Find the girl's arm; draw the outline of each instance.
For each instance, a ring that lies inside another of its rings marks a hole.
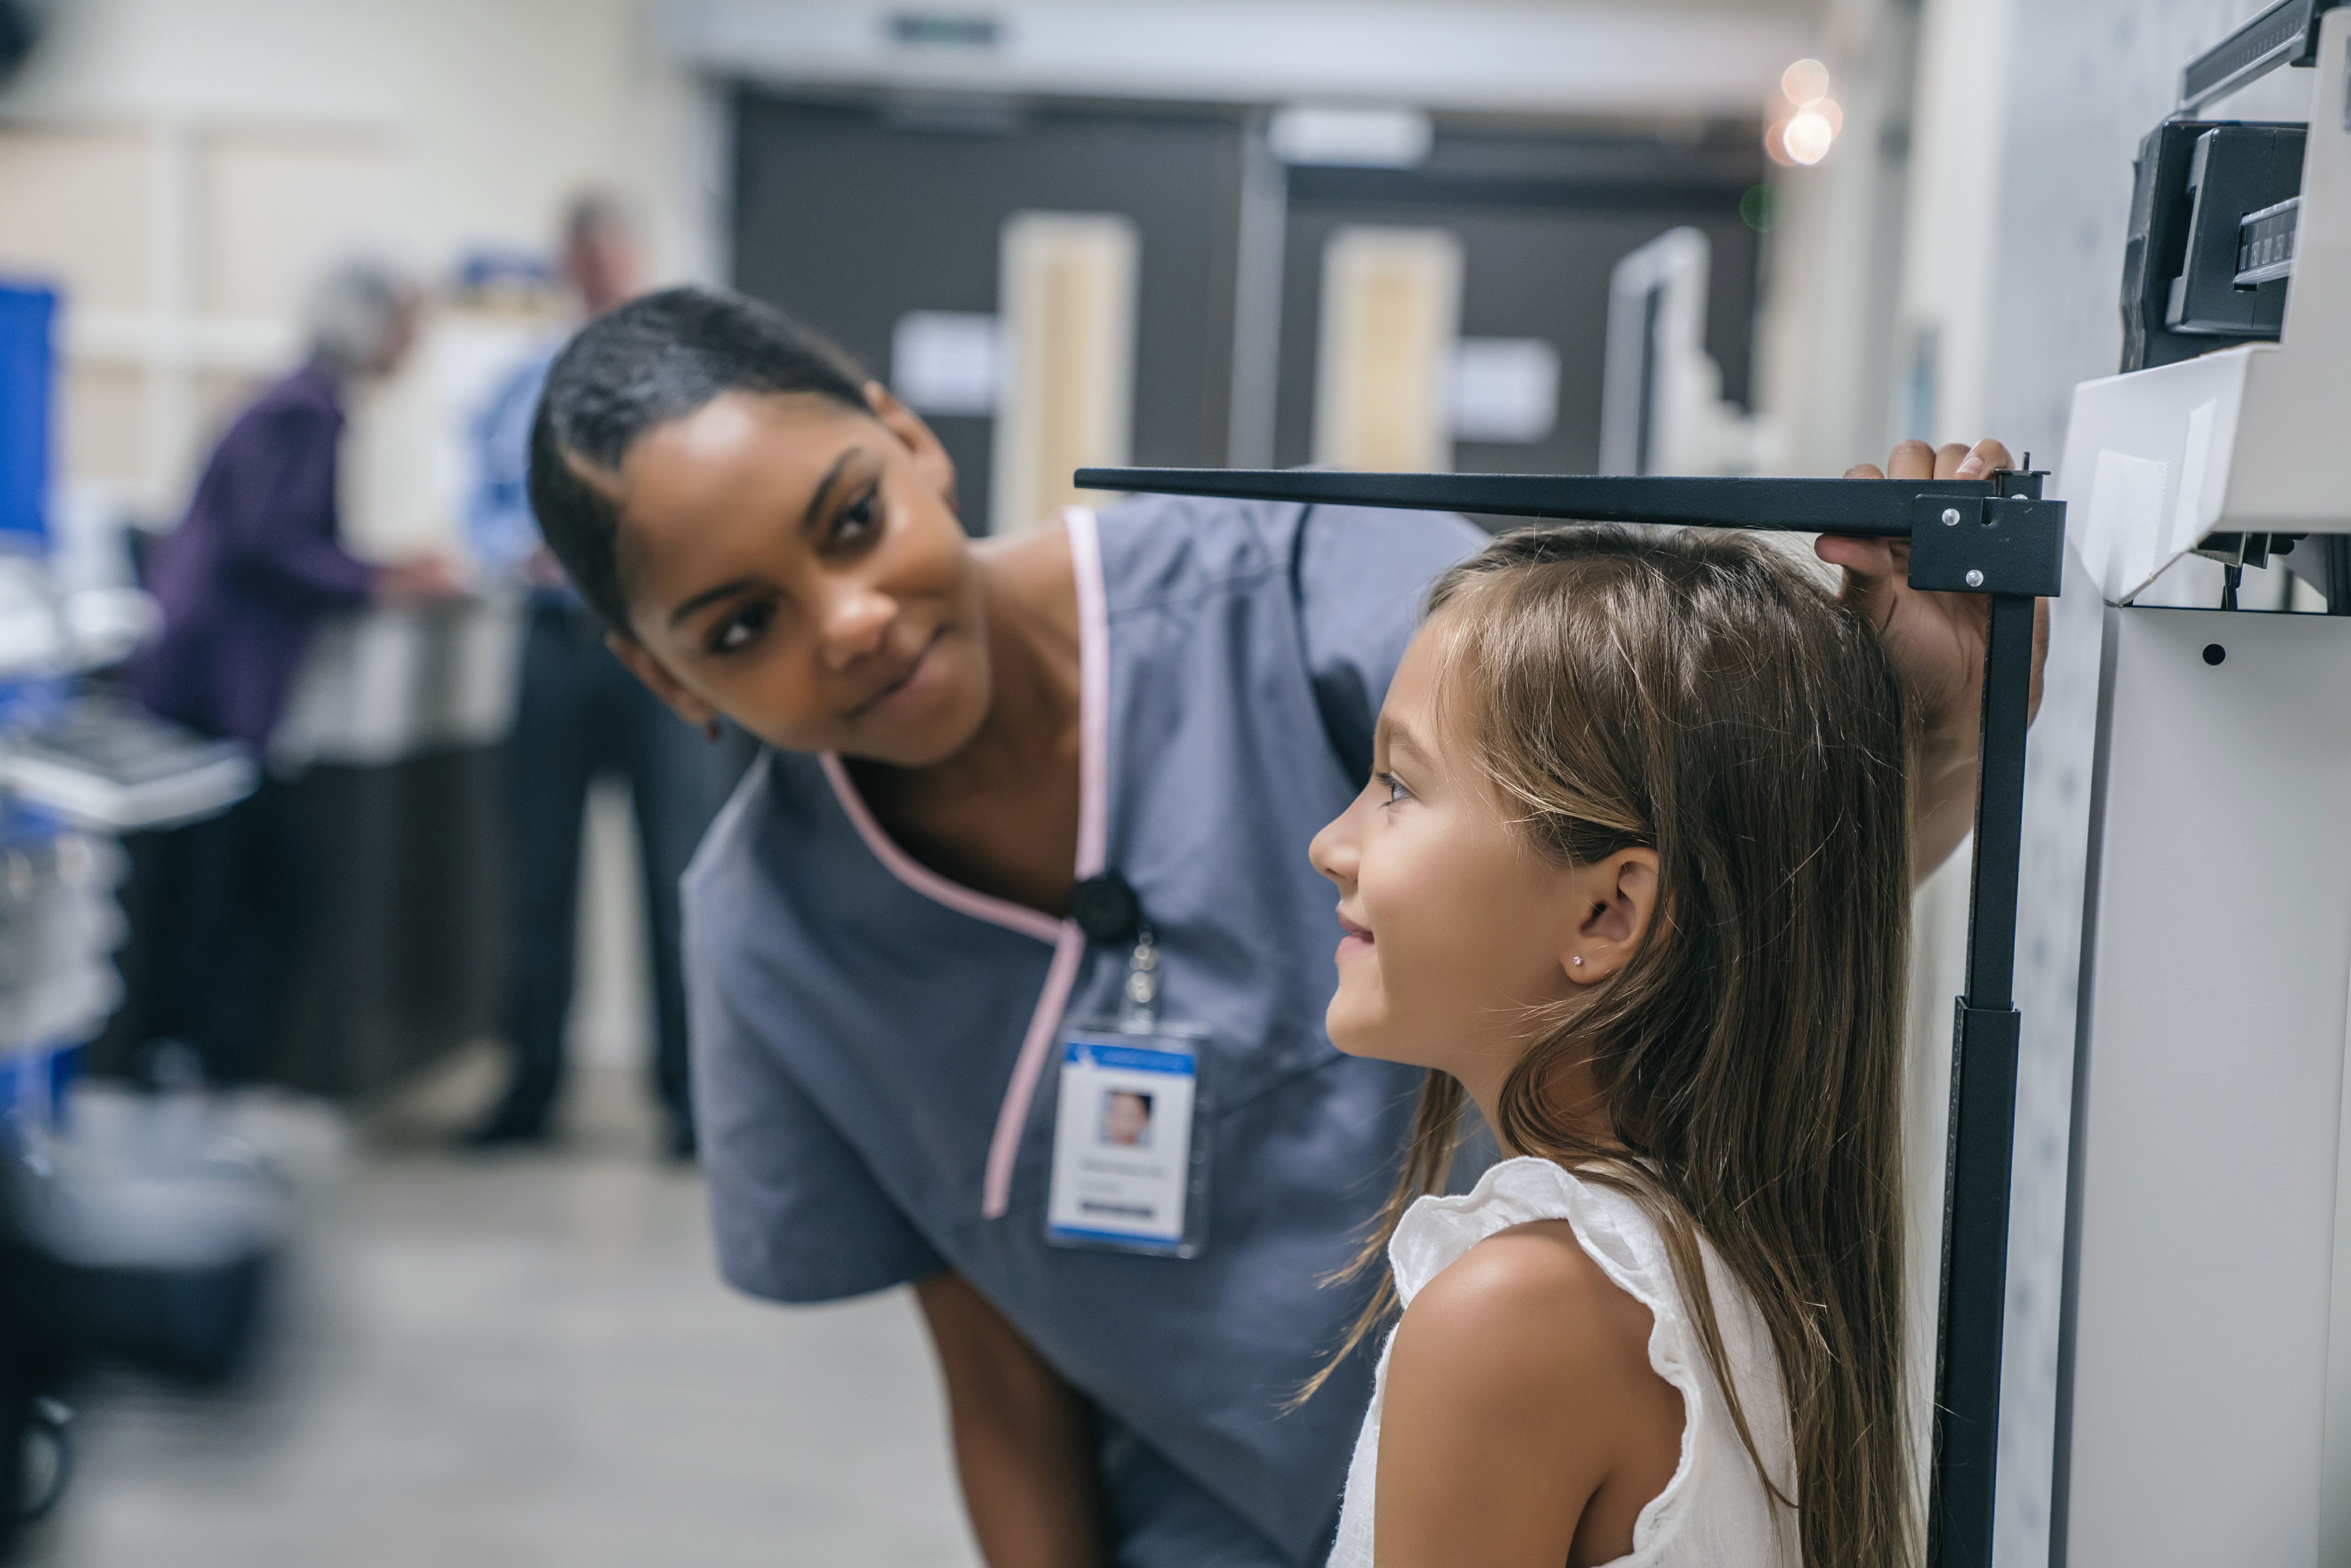
[[[1666,1488],[1678,1462],[1683,1416],[1680,1395],[1648,1365],[1647,1344],[1654,1320],[1647,1308],[1612,1282],[1561,1220],[1519,1227],[1483,1241],[1434,1279],[1405,1311],[1390,1352],[1377,1464],[1374,1538],[1377,1568],[1552,1568],[1604,1563],[1630,1552],[1639,1510]]]
[[[1095,1492],[1095,1457],[1091,1413],[1085,1402],[967,1281],[951,1270],[917,1282],[914,1289],[936,1351],[946,1385],[956,1465],[966,1507],[985,1561],[994,1568],[1100,1568],[1103,1561]]]

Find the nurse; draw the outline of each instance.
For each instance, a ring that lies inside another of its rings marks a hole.
[[[1458,517],[1245,503],[1144,499],[977,544],[956,523],[952,465],[924,423],[776,312],[737,298],[683,288],[636,299],[584,328],[552,367],[533,435],[531,499],[549,543],[635,674],[694,724],[730,717],[768,745],[696,855],[684,889],[696,1104],[724,1274],[738,1289],[780,1301],[824,1301],[912,1282],[940,1357],[964,1493],[983,1552],[1002,1566],[1308,1564],[1325,1549],[1369,1372],[1351,1364],[1303,1408],[1284,1410],[1363,1302],[1357,1288],[1327,1286],[1390,1186],[1417,1083],[1412,1071],[1337,1054],[1321,1028],[1340,928],[1305,847],[1367,774],[1374,719],[1429,580],[1484,538]],[[1942,860],[1968,827],[1980,632],[1967,610],[1908,592],[1886,546],[1826,541],[1920,693],[1928,721],[1918,827],[1922,864]],[[2007,461],[1994,444],[1896,455],[1897,471],[1974,476]]]

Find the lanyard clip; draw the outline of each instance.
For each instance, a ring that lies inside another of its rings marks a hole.
[[[1144,920],[1140,902],[1132,886],[1114,872],[1106,872],[1075,883],[1070,897],[1070,915],[1092,941],[1106,945],[1134,942],[1122,996],[1119,1023],[1121,1032],[1146,1034],[1157,1030],[1161,985],[1158,956],[1152,930]]]
[[[1152,932],[1147,926],[1139,930],[1130,959],[1122,998],[1119,1026],[1123,1033],[1150,1033],[1157,1030],[1161,985],[1159,960]]]

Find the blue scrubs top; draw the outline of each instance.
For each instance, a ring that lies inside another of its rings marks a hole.
[[[1207,500],[1145,499],[1066,515],[1078,580],[1083,717],[1079,876],[1113,869],[1136,889],[1162,954],[1163,1018],[1212,1031],[1203,1131],[1212,1145],[1206,1249],[1190,1260],[1060,1249],[1044,1241],[1061,1020],[1115,1014],[1127,952],[1089,946],[1073,925],[959,887],[911,860],[874,823],[839,759],[771,751],[762,756],[707,837],[684,883],[696,1113],[724,1274],[739,1290],[787,1302],[844,1298],[956,1269],[1102,1413],[1103,1499],[1119,1564],[1304,1563],[1325,1542],[1368,1391],[1368,1358],[1355,1357],[1302,1409],[1281,1406],[1336,1344],[1372,1285],[1326,1286],[1389,1191],[1419,1082],[1417,1071],[1340,1055],[1322,1030],[1338,938],[1334,889],[1308,864],[1307,845],[1368,775],[1374,716],[1435,576],[1484,542],[1459,517]]]

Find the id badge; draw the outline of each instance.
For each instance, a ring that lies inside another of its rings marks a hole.
[[[1199,1133],[1205,1035],[1155,1024],[1146,1030],[1108,1022],[1074,1025],[1065,1033],[1047,1213],[1047,1241],[1058,1246],[1117,1249],[1178,1257],[1194,1257],[1205,1243],[1207,1149]]]

